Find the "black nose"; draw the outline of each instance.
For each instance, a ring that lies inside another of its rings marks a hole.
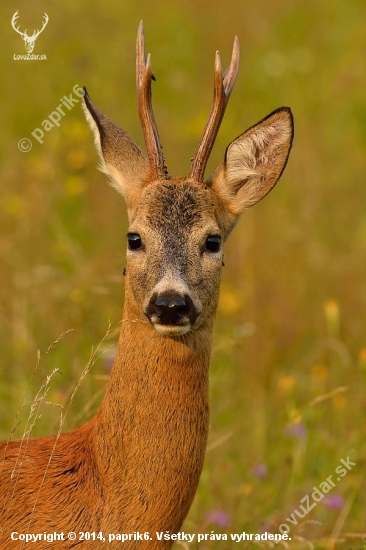
[[[162,293],[153,295],[150,300],[146,313],[147,317],[153,322],[157,322],[161,324],[170,325],[184,325],[190,323],[191,325],[196,321],[198,314],[193,302],[189,295],[185,295],[183,296],[174,291],[167,291]]]

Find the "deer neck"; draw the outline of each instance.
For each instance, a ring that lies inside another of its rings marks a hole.
[[[135,315],[126,301],[117,354],[104,400],[97,416],[97,455],[100,461],[99,468],[106,482],[107,491],[114,492],[106,497],[121,509],[131,507],[134,511],[134,523],[130,525],[123,524],[123,528],[165,530],[178,530],[189,508],[196,490],[203,463],[207,438],[209,414],[208,405],[208,371],[211,347],[211,327],[204,327],[176,339],[161,336],[143,319]],[[136,518],[141,518],[141,525],[136,525]],[[113,523],[110,516],[108,521]]]

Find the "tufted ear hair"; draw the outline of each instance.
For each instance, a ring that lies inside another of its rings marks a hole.
[[[228,146],[223,160],[214,173],[210,180],[211,187],[223,202],[227,210],[235,216],[239,214],[262,199],[275,185],[280,177],[286,165],[292,144],[293,136],[293,119],[291,111],[288,107],[283,107],[276,110],[237,138]]]
[[[112,186],[124,195],[127,204],[133,204],[142,187],[149,181],[149,162],[147,157],[131,137],[123,130],[102,113],[91,101],[88,95],[86,88],[84,88],[83,109],[87,120],[94,134],[95,145],[100,158],[100,169],[109,176]]]

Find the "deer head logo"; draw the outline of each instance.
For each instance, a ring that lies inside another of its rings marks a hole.
[[[29,36],[27,34],[27,28],[24,32],[20,32],[19,27],[16,27],[16,21],[19,16],[17,10],[16,13],[13,15],[11,23],[14,30],[20,34],[25,43],[25,46],[27,53],[32,53],[34,48],[35,42],[41,32],[43,31],[47,24],[49,19],[48,15],[45,12],[44,16],[43,27],[39,30],[34,30],[33,35]]]

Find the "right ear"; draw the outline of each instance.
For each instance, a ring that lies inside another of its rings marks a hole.
[[[280,177],[286,165],[292,144],[293,136],[293,119],[291,111],[288,107],[282,107],[273,112],[264,119],[234,140],[227,148],[224,159],[213,174],[210,183],[213,189],[225,204],[226,208],[232,215],[237,216],[246,209],[260,201],[275,185]]]
[[[94,106],[89,97],[86,89],[84,86],[83,108],[86,118],[94,134],[95,145],[100,157],[101,164],[100,169],[109,176],[112,186],[124,195],[127,204],[131,203],[135,200],[136,196],[149,179],[149,162],[147,157],[131,137],[123,130],[104,115],[98,108]]]

